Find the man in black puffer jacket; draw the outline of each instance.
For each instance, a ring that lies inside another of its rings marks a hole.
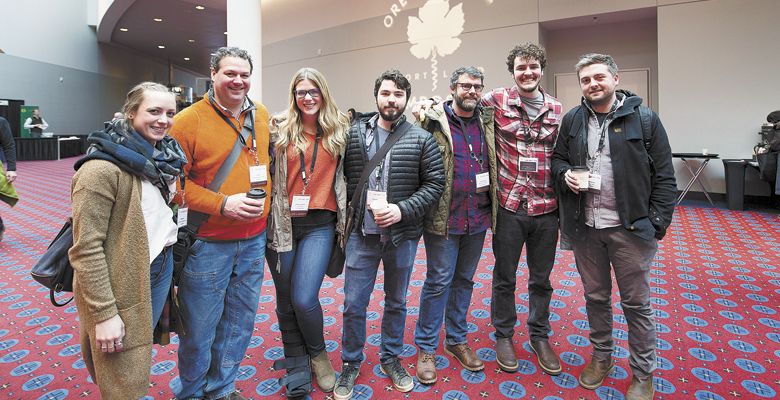
[[[414,386],[414,381],[398,360],[402,351],[406,314],[406,293],[419,240],[423,232],[423,223],[429,211],[438,201],[444,186],[444,170],[440,151],[435,140],[430,133],[407,122],[403,115],[411,90],[410,82],[397,70],[391,70],[383,73],[375,82],[374,93],[379,113],[364,114],[351,128],[344,161],[348,200],[355,210],[354,229],[350,232],[346,250],[344,319],[343,324],[342,349],[343,369],[334,391],[335,399],[350,399],[364,356],[362,352],[366,337],[366,312],[377,274],[379,262],[383,261],[385,300],[381,334],[380,358],[382,371],[389,376],[395,388],[402,392],[409,392]],[[366,183],[358,187],[361,176],[374,155],[380,152],[385,142],[390,142],[397,140],[375,168],[371,170]]]

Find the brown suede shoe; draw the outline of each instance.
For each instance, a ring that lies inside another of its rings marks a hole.
[[[428,385],[437,382],[437,377],[435,363],[435,355],[432,353],[426,353],[421,350],[418,354],[416,373],[417,378],[420,383]]]
[[[605,378],[610,374],[614,367],[614,363],[611,356],[606,360],[602,361],[593,357],[590,362],[585,368],[580,375],[579,380],[580,385],[585,388],[590,390],[594,390],[601,386]]]
[[[470,371],[476,372],[484,369],[484,363],[473,351],[468,344],[464,343],[463,344],[449,345],[450,344],[445,345],[445,352],[458,360],[463,367]]]
[[[515,372],[518,368],[518,364],[513,343],[511,338],[496,338],[495,351],[496,349],[496,359],[499,366],[504,372]]]
[[[640,380],[635,377],[632,378],[632,381],[627,391],[626,400],[652,400],[654,395],[654,390],[653,379],[650,375],[647,379]]]
[[[558,356],[549,344],[547,340],[542,340],[538,341],[533,341],[529,343],[530,347],[537,357],[540,368],[546,373],[550,375],[556,376],[561,373],[562,369]]]

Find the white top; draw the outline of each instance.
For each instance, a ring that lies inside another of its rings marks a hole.
[[[146,179],[142,179],[142,184],[141,205],[147,232],[149,246],[150,264],[162,251],[166,247],[176,243],[178,227],[176,223],[173,219],[173,213],[164,199],[159,189]]]
[[[32,119],[33,118],[29,117],[25,120],[24,127],[24,128],[29,129],[33,128]],[[42,130],[46,130],[49,126],[47,122],[42,118],[41,119],[41,128]]]

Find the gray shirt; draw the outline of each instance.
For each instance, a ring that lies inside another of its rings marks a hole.
[[[585,192],[585,221],[587,225],[598,229],[620,226],[621,224],[618,212],[615,194],[614,179],[609,142],[609,131],[612,120],[612,112],[607,116],[603,124],[599,124],[597,116],[591,112],[588,121],[588,158],[587,165],[592,175],[599,175],[601,179],[600,192],[589,191]],[[602,133],[604,137],[602,150],[598,149]]]
[[[533,98],[527,98],[520,95],[520,99],[524,106],[525,110],[528,115],[530,120],[533,121],[538,117],[540,111],[544,104],[544,98],[543,93],[539,92],[537,97]]]
[[[388,152],[385,157],[368,177],[368,189],[371,190],[386,192],[389,176],[390,152]],[[365,140],[367,153],[369,161],[375,155],[377,151],[385,142],[391,133],[377,125],[376,129],[367,131]],[[371,212],[367,208],[364,210],[363,229],[364,234],[383,234],[387,233],[387,229],[380,228],[376,223]]]

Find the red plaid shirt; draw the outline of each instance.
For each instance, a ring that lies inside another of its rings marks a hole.
[[[551,168],[551,159],[562,115],[562,104],[556,99],[543,91],[544,103],[536,119],[531,121],[520,98],[517,86],[510,88],[497,88],[483,95],[482,105],[495,107],[495,136],[498,167],[498,198],[500,206],[515,213],[520,207],[524,200],[527,204],[527,215],[534,216],[549,213],[557,209],[557,201],[555,196]],[[520,172],[519,167],[520,157],[533,158],[538,160],[538,172]]]

